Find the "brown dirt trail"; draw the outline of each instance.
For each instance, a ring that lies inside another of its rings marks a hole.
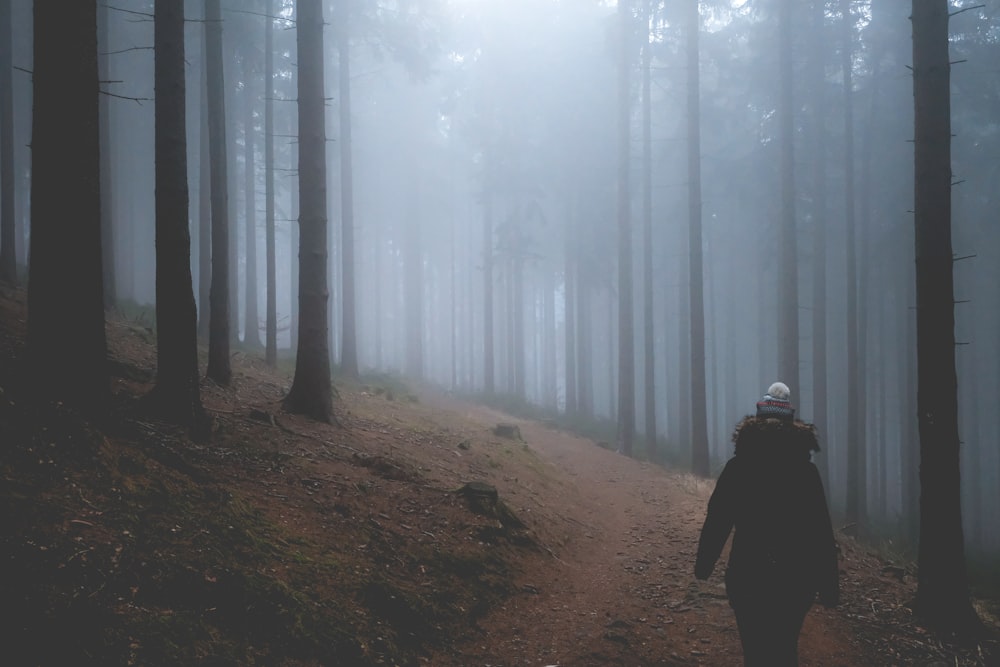
[[[545,562],[523,574],[519,593],[478,623],[482,634],[429,658],[432,665],[581,665],[742,665],[742,657],[735,623],[723,590],[721,567],[706,583],[695,580],[692,572],[697,539],[713,483],[628,458],[582,439],[530,421],[516,420],[486,408],[443,403],[439,398],[436,407],[444,411],[463,409],[466,418],[486,424],[505,422],[517,423],[528,447],[549,468],[558,487],[535,512],[542,511],[551,527],[533,523],[551,554]],[[816,606],[810,613],[799,648],[802,666],[846,667],[873,664],[850,639],[851,633],[839,613]],[[532,510],[522,502],[521,512]]]

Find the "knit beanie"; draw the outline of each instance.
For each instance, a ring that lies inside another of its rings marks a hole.
[[[765,395],[756,405],[756,413],[757,417],[766,418],[775,418],[792,421],[794,417],[794,409],[789,401],[790,393],[788,386],[781,382],[775,382],[768,389]]]

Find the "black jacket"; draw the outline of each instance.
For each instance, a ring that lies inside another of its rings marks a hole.
[[[809,457],[818,447],[814,426],[799,421],[746,417],[737,426],[734,434],[735,452],[720,475],[709,503],[707,516],[700,536],[695,571],[700,580],[711,574],[731,530],[735,529],[726,577],[727,594],[733,604],[759,597],[811,602],[818,593],[821,604],[832,606],[838,603],[838,567],[836,545],[820,475]]]

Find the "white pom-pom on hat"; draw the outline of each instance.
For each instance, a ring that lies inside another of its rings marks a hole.
[[[767,394],[772,398],[784,401],[788,401],[790,397],[790,390],[787,385],[779,381],[780,382],[775,382],[767,389]]]

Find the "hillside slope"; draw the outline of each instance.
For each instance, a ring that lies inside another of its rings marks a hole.
[[[388,379],[362,386],[338,386],[337,425],[320,425],[280,411],[289,377],[267,370],[254,354],[236,354],[232,388],[203,384],[204,400],[214,423],[210,441],[194,443],[183,431],[144,415],[138,398],[149,389],[156,357],[150,332],[134,321],[113,320],[107,324],[115,395],[113,416],[96,426],[61,406],[32,405],[17,393],[16,366],[23,352],[24,293],[7,291],[0,298],[0,522],[0,604],[9,622],[0,626],[7,656],[24,656],[23,665],[739,665],[739,642],[718,574],[705,583],[691,577],[694,548],[711,483],[622,457],[579,438],[426,389],[417,394]],[[802,641],[802,665],[990,664],[996,643],[956,649],[932,640],[911,620],[906,603],[914,590],[911,570],[883,561],[843,539],[844,606],[811,612]],[[518,433],[496,435],[498,423],[516,425]]]

